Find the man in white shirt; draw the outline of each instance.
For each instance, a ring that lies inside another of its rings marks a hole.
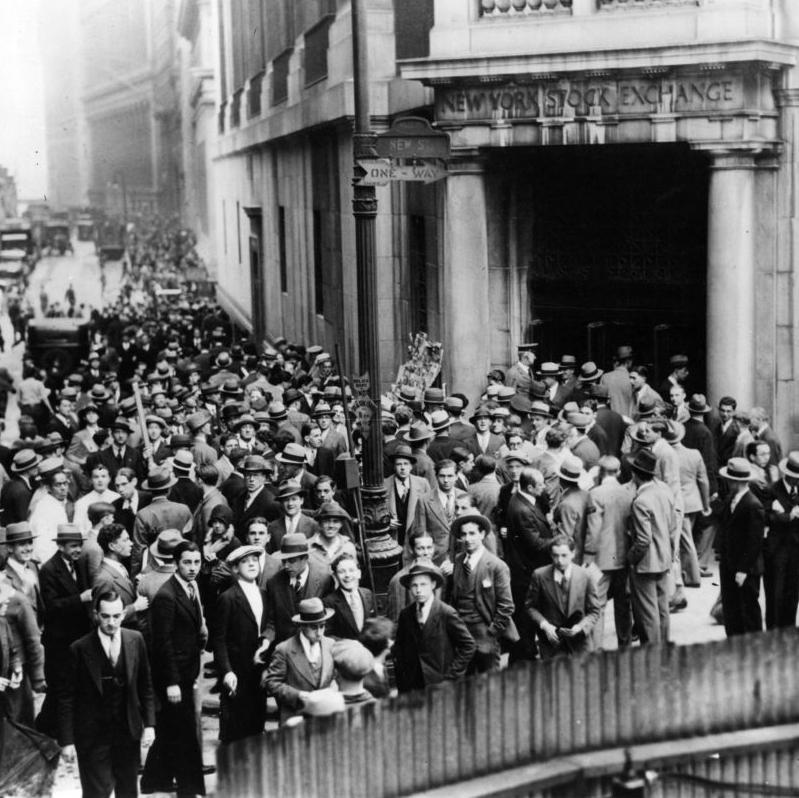
[[[35,537],[34,544],[34,557],[39,563],[43,563],[50,559],[56,551],[57,547],[54,541],[59,526],[68,523],[67,501],[69,486],[69,478],[62,468],[49,473],[46,484],[46,491],[39,499],[33,508],[30,518],[31,529]],[[44,466],[49,460],[45,460],[41,465]]]
[[[113,503],[120,495],[109,488],[110,480],[110,474],[106,466],[98,463],[92,469],[90,476],[92,484],[92,490],[75,502],[74,518],[73,522],[85,536],[91,527],[88,515],[88,508],[91,504],[99,502]]]

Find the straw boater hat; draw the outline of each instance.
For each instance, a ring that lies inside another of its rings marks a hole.
[[[189,472],[194,464],[194,459],[192,453],[186,449],[181,449],[174,454],[172,465],[173,470],[178,470],[182,472]]]
[[[799,451],[793,451],[780,461],[779,466],[780,471],[787,477],[799,479]]]
[[[557,470],[557,474],[559,478],[572,483],[577,483],[581,477],[583,472],[583,466],[582,462],[579,458],[572,456],[565,456]]]
[[[25,448],[20,450],[14,455],[11,467],[12,473],[23,473],[38,465],[42,458],[35,453],[32,449]]]
[[[5,544],[12,545],[23,543],[30,542],[37,536],[32,533],[30,525],[27,521],[8,524],[6,528]]]
[[[739,482],[746,482],[750,480],[752,476],[751,463],[744,458],[738,457],[733,457],[728,460],[727,465],[719,469],[719,474],[726,479]]]
[[[278,462],[289,465],[305,465],[305,449],[301,445],[294,443],[288,443],[280,453],[275,458]]]
[[[56,536],[53,540],[58,544],[74,543],[83,543],[83,536],[79,527],[73,524],[59,524],[57,527],[57,532]]]
[[[324,622],[330,619],[335,614],[334,610],[324,606],[321,598],[315,597],[303,599],[299,603],[298,608],[299,612],[292,617],[292,622],[299,625],[308,624],[316,624]]]

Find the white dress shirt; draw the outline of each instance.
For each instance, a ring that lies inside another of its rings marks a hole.
[[[256,583],[248,582],[240,578],[238,583],[245,595],[255,618],[258,629],[260,630],[263,612],[263,600],[261,592]]]

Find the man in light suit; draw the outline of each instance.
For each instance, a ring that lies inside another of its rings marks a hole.
[[[87,798],[107,798],[113,793],[120,798],[138,795],[137,778],[140,759],[140,743],[147,747],[153,742],[155,717],[153,690],[145,643],[140,633],[121,628],[124,612],[121,598],[113,591],[101,591],[95,601],[95,618],[99,628],[72,643],[65,665],[63,688],[59,693],[59,741],[68,762],[77,757],[83,795]]]
[[[630,646],[632,639],[632,610],[628,593],[627,560],[628,539],[627,533],[634,491],[632,483],[620,484],[618,478],[621,465],[617,457],[607,456],[600,459],[599,464],[598,484],[589,492],[595,511],[589,515],[582,563],[587,566],[593,565],[602,573],[597,582],[597,595],[600,605],[600,615],[593,631],[593,648],[601,649],[604,636],[604,615],[607,602],[613,600],[616,635],[619,648]]]
[[[619,346],[613,360],[613,370],[604,373],[601,378],[601,384],[607,387],[609,396],[609,401],[611,409],[623,416],[632,416],[633,408],[633,392],[628,369],[632,365],[633,351],[630,346]]]
[[[464,676],[475,651],[476,645],[466,626],[452,607],[435,597],[435,590],[444,586],[444,576],[434,564],[417,563],[411,567],[401,582],[410,592],[414,601],[400,612],[395,641],[392,653],[395,664],[396,681],[399,692],[407,692],[445,681],[458,679]]]
[[[500,640],[505,639],[514,644],[520,639],[512,618],[514,607],[510,584],[510,572],[508,566],[485,548],[484,541],[491,528],[490,521],[484,516],[473,512],[455,519],[451,529],[451,536],[462,543],[464,551],[455,558],[449,601],[466,625],[476,644],[476,650],[467,673],[479,673],[498,669],[500,664]]]
[[[437,488],[422,498],[417,504],[414,525],[415,529],[425,529],[432,536],[435,546],[434,563],[442,568],[445,575],[450,574],[452,569],[450,554],[451,549],[450,526],[455,517],[455,500],[456,496],[455,485],[457,469],[455,463],[450,460],[443,460],[435,465]],[[402,558],[406,564],[411,560],[412,556],[407,540]]]
[[[334,614],[333,610],[326,608],[318,596],[299,601],[298,612],[291,618],[297,629],[294,635],[277,646],[268,670],[264,676],[263,685],[268,695],[275,697],[280,708],[281,724],[291,718],[302,713],[303,707],[311,692],[329,687],[334,678],[333,640],[324,635],[325,624]]]
[[[524,606],[537,629],[539,645],[542,657],[549,658],[560,654],[576,655],[589,651],[590,633],[598,618],[600,610],[595,583],[586,570],[574,562],[575,545],[572,539],[564,535],[559,535],[550,542],[550,552],[552,564],[538,569],[534,572]]]
[[[393,466],[393,475],[385,479],[384,483],[387,494],[388,507],[391,517],[392,528],[396,530],[396,538],[399,545],[404,547],[408,536],[413,528],[418,502],[429,493],[430,487],[427,480],[411,473],[416,459],[409,445],[400,443],[389,457]]]
[[[310,539],[319,532],[319,525],[314,519],[302,512],[303,506],[303,490],[301,486],[291,481],[285,481],[280,484],[276,498],[282,508],[282,516],[278,519],[271,522],[268,527],[270,539],[269,546],[270,553],[279,550],[281,542],[286,535],[299,533]]]
[[[626,561],[630,567],[631,593],[634,618],[642,645],[649,643],[669,643],[669,625],[668,576],[673,557],[673,543],[678,521],[674,498],[668,486],[656,479],[657,458],[649,449],[640,449],[631,464],[636,490],[632,505],[630,529],[631,539]]]

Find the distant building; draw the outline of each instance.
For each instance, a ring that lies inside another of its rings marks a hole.
[[[14,178],[5,167],[0,166],[0,223],[7,219],[16,218],[18,215],[18,200],[16,183]]]

